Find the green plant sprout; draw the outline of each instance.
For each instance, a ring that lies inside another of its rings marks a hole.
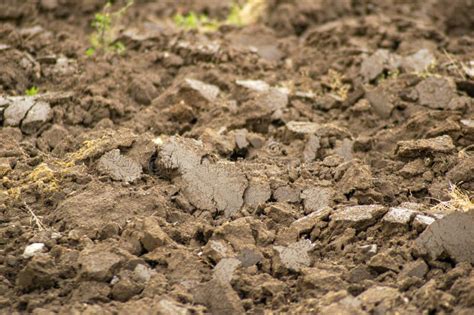
[[[115,12],[111,12],[111,1],[107,2],[101,13],[96,13],[92,25],[95,30],[93,34],[90,35],[89,41],[91,46],[86,50],[85,54],[89,57],[93,55],[98,51],[109,52],[120,54],[124,53],[126,49],[125,45],[121,42],[117,40],[117,25],[122,16],[123,16],[129,7],[133,5],[133,0],[129,0],[125,6]]]
[[[242,7],[235,3],[232,6],[228,16],[227,15],[226,24],[241,26],[243,25],[242,18]]]
[[[32,86],[32,87],[26,90],[25,93],[28,96],[36,96],[38,94],[39,90],[36,86]]]
[[[264,12],[267,6],[267,0],[247,0],[243,6],[238,5],[237,3],[233,3],[229,13],[224,21],[209,18],[206,14],[198,14],[192,11],[185,15],[178,13],[173,18],[174,23],[179,27],[189,30],[194,29],[201,31],[216,31],[221,25],[227,25],[242,26],[255,23]]]
[[[216,31],[219,26],[219,22],[213,19],[208,18],[205,14],[196,14],[195,12],[191,12],[185,15],[180,14],[176,14],[173,19],[175,24],[179,27],[190,30],[191,29],[196,29],[208,31]]]

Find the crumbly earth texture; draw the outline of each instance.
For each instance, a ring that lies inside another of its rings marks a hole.
[[[474,191],[474,27],[472,0],[399,1],[395,0],[325,1],[271,0],[256,23],[242,26],[224,25],[212,32],[179,28],[171,20],[176,13],[196,12],[223,21],[234,4],[229,0],[133,1],[114,30],[125,49],[120,55],[112,49],[86,54],[95,14],[101,12],[106,1],[41,0],[23,1],[0,1],[0,314],[9,314],[381,314],[474,314],[474,210],[469,199]],[[463,202],[450,200],[452,184],[468,196]],[[124,6],[126,1],[112,1],[114,11]]]

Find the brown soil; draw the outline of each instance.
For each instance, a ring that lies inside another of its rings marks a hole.
[[[271,0],[259,23],[243,27],[225,26],[212,33],[180,30],[167,20],[177,12],[193,10],[217,18],[225,17],[233,1],[136,1],[123,18],[120,39],[127,48],[123,55],[108,53],[86,57],[92,19],[105,3],[99,0],[9,0],[0,2],[0,313],[69,314],[269,314],[273,313],[369,314],[474,314],[474,212],[464,207],[432,207],[448,199],[451,183],[469,195],[474,192],[474,70],[474,8],[471,1]],[[39,87],[37,96],[24,97],[26,88]]]

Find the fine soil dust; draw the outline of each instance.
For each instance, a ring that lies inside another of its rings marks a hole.
[[[92,21],[99,19],[105,3],[101,0],[5,0],[0,3],[0,311],[4,314],[314,314],[474,314],[474,213],[472,199],[474,183],[474,4],[467,0],[400,1],[396,0],[323,1],[268,0],[256,22],[243,25],[221,25],[209,31],[175,25],[173,15],[192,13],[222,22],[236,6],[233,1],[182,0],[156,1],[135,0],[114,23],[115,41],[91,48]],[[115,13],[126,5],[125,1],[113,1],[110,9]]]

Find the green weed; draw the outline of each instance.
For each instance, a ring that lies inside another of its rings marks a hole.
[[[28,96],[36,96],[39,92],[39,91],[38,87],[34,86],[32,86],[32,87],[26,90],[25,93]]]
[[[397,69],[393,69],[395,70],[389,70],[388,72],[384,72],[382,73],[377,77],[375,81],[377,85],[379,85],[386,81],[386,80],[397,79],[400,74],[400,71]]]
[[[210,18],[203,14],[198,14],[194,12],[191,12],[185,15],[180,14],[176,14],[173,19],[175,24],[179,27],[190,30],[195,29],[209,31],[216,31],[219,26],[219,22],[215,20]]]
[[[173,18],[174,23],[179,27],[184,29],[191,30],[193,29],[201,31],[216,31],[220,26],[225,25],[243,26],[255,23],[262,14],[263,14],[267,7],[267,0],[247,0],[243,6],[241,6],[236,3],[233,4],[225,20],[218,20],[209,18],[207,15],[190,12],[185,15],[178,13]]]
[[[439,76],[438,71],[438,65],[437,61],[433,61],[431,64],[426,67],[423,71],[416,73],[417,76],[424,79],[431,77],[435,77]]]
[[[129,0],[125,6],[115,12],[111,12],[111,2],[107,2],[101,13],[96,13],[91,26],[96,30],[90,36],[89,41],[91,46],[86,50],[85,54],[89,57],[100,51],[103,52],[111,52],[121,54],[125,52],[126,48],[124,44],[116,39],[117,37],[117,29],[118,23],[129,7],[133,5],[133,0]]]

